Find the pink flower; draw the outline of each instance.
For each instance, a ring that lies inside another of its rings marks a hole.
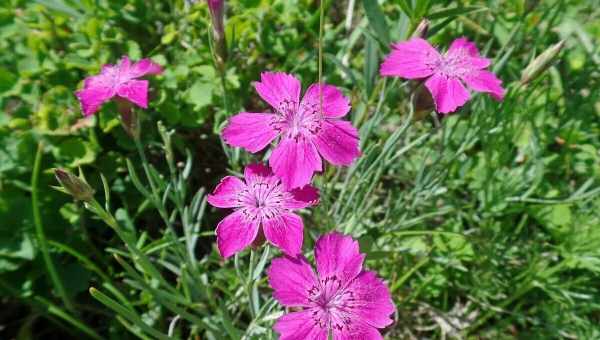
[[[358,130],[347,121],[341,120],[350,110],[349,102],[337,88],[331,85],[312,84],[300,102],[301,83],[298,79],[289,74],[265,72],[261,74],[261,81],[256,83],[255,87],[259,95],[272,106],[274,113],[253,113],[243,112],[231,117],[223,132],[223,138],[228,144],[244,148],[253,154],[263,149],[279,136],[281,136],[279,143],[270,156],[269,163],[275,174],[280,177],[286,188],[295,188],[310,183],[313,173],[322,170],[321,156],[334,165],[349,165],[360,155]],[[319,111],[322,91],[322,113]]]
[[[497,100],[502,100],[506,91],[501,86],[501,81],[492,72],[485,70],[491,63],[489,59],[481,57],[475,44],[463,37],[454,40],[447,52],[442,55],[424,39],[415,38],[392,45],[393,51],[386,58],[379,69],[382,76],[397,76],[410,79],[428,78],[425,83],[433,98],[438,112],[443,113],[453,112],[459,107],[465,104],[470,95],[464,85],[475,91],[488,93]]]
[[[104,65],[99,75],[87,77],[84,81],[84,88],[75,93],[80,102],[84,116],[88,116],[94,114],[99,108],[104,103],[116,96],[124,99],[143,108],[147,108],[148,94],[148,81],[136,79],[148,74],[158,74],[162,73],[162,68],[157,64],[148,59],[143,59],[132,64],[128,57],[124,56],[118,65]]]
[[[360,253],[358,243],[350,237],[334,232],[322,236],[317,240],[315,248],[315,257],[317,268],[316,275],[304,256],[293,258],[287,256],[273,260],[267,272],[270,285],[274,290],[273,297],[286,307],[295,307],[298,311],[291,312],[280,317],[273,327],[280,335],[280,340],[327,340],[330,331],[334,340],[365,339],[383,339],[378,330],[387,326],[393,322],[390,316],[395,310],[388,287],[373,272],[363,270],[363,263],[365,255]]]
[[[284,189],[279,180],[268,167],[261,164],[252,164],[245,167],[244,181],[236,177],[230,176],[223,178],[212,194],[208,196],[208,202],[215,207],[224,208],[231,208],[235,210],[219,223],[216,230],[219,253],[224,257],[228,257],[242,250],[252,243],[257,237],[261,226],[267,240],[282,250],[286,254],[294,256],[300,252],[303,239],[303,223],[301,217],[293,213],[294,210],[304,208],[317,203],[319,198],[319,191],[312,186],[308,186],[290,191]]]

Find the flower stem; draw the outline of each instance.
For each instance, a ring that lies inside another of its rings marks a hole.
[[[49,275],[55,290],[62,300],[63,304],[69,311],[74,312],[75,310],[73,305],[68,296],[61,280],[60,279],[50,255],[47,240],[43,226],[40,212],[38,190],[39,175],[41,166],[41,162],[43,151],[43,142],[39,142],[38,144],[31,181],[31,190],[32,210],[36,233],[39,245],[47,271]]]
[[[322,107],[323,109],[323,100],[322,87],[323,78],[322,80],[323,72],[323,42],[324,20],[324,0],[321,0],[320,3],[319,31],[318,60],[318,72],[319,94],[319,113],[323,114]]]
[[[254,303],[252,291],[253,287],[253,282],[252,278],[255,266],[255,253],[254,249],[250,248],[250,257],[249,264],[248,277],[246,283],[246,290],[248,297],[249,305],[251,314],[254,319],[256,316],[256,312],[257,312],[254,307]]]

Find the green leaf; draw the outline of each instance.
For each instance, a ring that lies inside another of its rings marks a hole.
[[[142,53],[140,47],[138,43],[132,40],[128,40],[130,41],[127,41],[127,53],[129,57],[130,58],[134,60],[138,60],[142,58]]]
[[[267,246],[265,246],[261,257],[259,261],[254,269],[254,272],[252,276],[252,280],[257,280],[259,279],[268,260],[269,258],[270,248],[267,244]]]
[[[35,2],[43,5],[49,9],[59,12],[70,17],[74,17],[74,18],[78,19],[82,17],[82,13],[78,11],[64,1],[60,0],[36,0]]]
[[[386,21],[384,14],[381,9],[379,5],[377,0],[363,0],[363,5],[370,25],[383,45],[389,45],[390,40],[389,35],[389,28]]]
[[[74,296],[81,292],[86,290],[89,286],[91,276],[90,272],[80,265],[76,263],[72,263],[67,265],[57,266],[57,269],[63,281],[66,290],[70,296]]]
[[[195,109],[200,109],[209,105],[212,101],[212,97],[213,85],[205,82],[201,80],[197,80],[188,91],[187,101],[192,104],[195,105]]]
[[[404,13],[407,17],[412,18],[413,12],[412,6],[411,5],[410,0],[399,0],[398,3]]]
[[[173,42],[178,33],[177,29],[173,23],[171,23],[166,26],[164,30],[165,32],[161,39],[161,43],[167,45]]]
[[[552,207],[551,212],[549,218],[549,222],[557,226],[566,226],[570,224],[572,220],[572,215],[571,210],[569,205],[556,205]]]
[[[364,79],[366,87],[366,91],[367,97],[371,97],[370,96],[373,90],[375,80],[378,73],[379,64],[378,55],[378,47],[376,41],[370,35],[366,35],[365,53],[364,74]]]
[[[135,325],[148,334],[153,336],[158,339],[165,340],[169,340],[169,337],[145,323],[140,316],[133,311],[129,309],[124,307],[116,301],[94,288],[93,287],[89,289],[90,294],[97,300],[115,312]]]
[[[418,0],[417,2],[416,0],[416,5],[413,12],[413,19],[417,20],[423,17],[424,17],[430,7],[430,0]]]
[[[89,164],[95,161],[97,152],[93,145],[78,138],[71,138],[59,144],[54,152],[56,158],[66,163],[71,167],[77,167],[81,165]]]
[[[469,6],[467,7],[460,7],[440,10],[430,14],[426,15],[427,18],[431,20],[441,19],[454,17],[460,15],[465,15],[471,13],[488,10],[488,7],[474,6]]]
[[[0,94],[9,90],[15,85],[17,81],[17,77],[15,75],[4,68],[0,68]]]

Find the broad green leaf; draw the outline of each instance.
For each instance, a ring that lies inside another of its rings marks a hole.
[[[212,96],[213,86],[211,83],[207,83],[201,80],[197,80],[188,91],[187,100],[191,104],[195,105],[195,109],[200,109],[208,105],[212,102]]]
[[[6,69],[0,67],[0,94],[9,90],[15,85],[17,81],[17,77]]]

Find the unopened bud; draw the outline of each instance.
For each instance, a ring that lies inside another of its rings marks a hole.
[[[429,112],[435,109],[433,99],[430,93],[425,87],[423,83],[421,83],[415,88],[414,93],[413,99],[414,111],[413,118],[416,122],[422,120],[428,116]]]
[[[222,67],[227,58],[227,48],[225,35],[224,22],[224,17],[225,13],[224,6],[224,0],[207,0],[208,5],[211,17],[212,26],[213,32],[214,50],[216,55],[218,66]]]
[[[544,71],[548,69],[555,60],[557,56],[565,45],[565,40],[563,40],[558,43],[552,46],[547,49],[532,61],[525,69],[522,73],[521,82],[523,85],[527,84],[535,79],[541,75]]]
[[[55,169],[55,176],[61,186],[62,191],[73,196],[77,200],[79,200],[87,202],[92,200],[94,194],[94,190],[81,178],[69,172],[62,169]]]
[[[427,35],[428,30],[430,23],[430,21],[426,19],[423,19],[419,24],[413,33],[412,37],[417,37],[425,39]]]
[[[251,244],[251,247],[255,250],[259,249],[266,241],[266,238],[262,229],[263,228],[260,228],[256,238],[255,239]]]
[[[117,102],[117,107],[120,114],[121,120],[122,125],[125,131],[133,138],[139,138],[140,132],[139,121],[138,116],[133,106],[129,101],[123,100],[119,98],[116,102]]]

